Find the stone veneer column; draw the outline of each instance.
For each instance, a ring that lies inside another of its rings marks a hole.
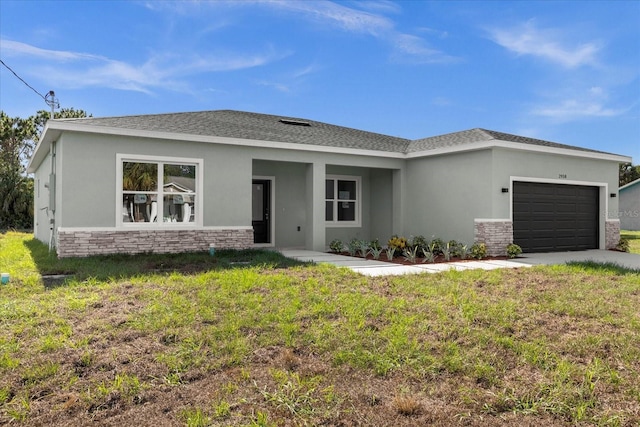
[[[474,219],[474,243],[485,243],[487,250],[488,256],[501,256],[506,255],[506,246],[513,242],[513,224],[511,220],[507,219]]]
[[[192,230],[110,230],[106,231],[63,229],[59,229],[57,235],[57,253],[59,258],[74,257],[84,257],[93,255],[155,253],[174,253],[208,251],[210,244],[214,244],[217,249],[245,249],[253,247],[253,228],[239,228]]]
[[[620,219],[611,219],[605,221],[605,249],[611,249],[616,247],[619,242],[620,238]]]

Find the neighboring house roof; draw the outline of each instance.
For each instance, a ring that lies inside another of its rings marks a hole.
[[[346,149],[353,153],[399,157],[415,157],[461,151],[482,149],[499,146],[510,148],[549,152],[624,162],[631,162],[630,158],[609,153],[478,128],[449,134],[414,140],[391,136],[305,119],[230,110],[209,111],[95,118],[56,119],[48,121],[40,141],[29,164],[28,171],[33,173],[46,154],[49,144],[65,131],[91,132],[117,135],[122,134],[146,137],[155,137],[256,146],[267,146],[269,141],[274,146],[294,144],[301,148],[305,145],[307,150],[322,146],[321,151],[332,151],[336,149]],[[296,148],[289,145],[282,148]]]
[[[636,179],[636,180],[629,183],[619,188],[619,191],[626,190],[639,184],[640,184],[640,179]]]
[[[179,176],[167,176],[164,180],[168,182],[163,186],[166,187],[170,186],[176,189],[176,191],[185,192],[195,192],[195,179],[187,177]]]

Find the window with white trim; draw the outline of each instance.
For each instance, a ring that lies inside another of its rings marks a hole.
[[[119,157],[119,165],[118,174],[120,195],[119,200],[122,214],[121,219],[121,225],[134,224],[154,224],[158,226],[189,224],[193,225],[199,222],[197,207],[200,202],[199,187],[199,175],[201,171],[201,161],[188,161],[188,159],[163,159],[151,157]]]
[[[360,222],[360,177],[346,176],[330,176],[328,175],[326,179],[325,202],[325,219],[327,224],[335,225],[354,226],[359,226]]]

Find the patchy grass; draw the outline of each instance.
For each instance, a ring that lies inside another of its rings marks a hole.
[[[587,271],[598,271],[614,273],[619,275],[630,274],[640,274],[640,270],[636,269],[628,268],[620,265],[614,262],[599,262],[591,260],[585,261],[571,261],[566,264],[577,267],[581,267]]]
[[[640,254],[640,231],[634,231],[622,230],[620,234],[621,234],[621,238],[625,238],[629,240],[630,251],[631,253]]]
[[[8,233],[0,236],[0,267],[13,275],[10,283],[0,288],[0,423],[23,425],[176,425],[201,426],[360,425],[572,426],[576,425],[631,426],[640,424],[640,273],[588,264],[510,270],[450,272],[432,275],[367,278],[347,270],[326,266],[295,265],[276,254],[257,251],[228,254],[226,263],[198,255],[121,257],[60,261],[47,258],[46,249],[23,233]],[[38,272],[59,271],[75,274],[58,287],[45,287]]]

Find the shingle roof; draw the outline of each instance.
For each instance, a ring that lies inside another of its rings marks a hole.
[[[409,144],[410,140],[305,119],[227,110],[211,111],[98,118],[64,119],[64,120],[86,125],[150,131],[188,134],[192,135],[224,137],[265,141],[283,142],[345,148],[350,148],[403,153]]]
[[[598,153],[611,154],[599,151],[500,132],[478,128],[415,140],[401,138],[305,119],[230,110],[209,111],[96,118],[60,119],[56,120],[86,125],[158,132],[279,142],[402,153],[408,153],[460,146],[473,143],[493,141],[501,141]]]
[[[590,152],[596,153],[611,154],[600,151],[543,140],[511,134],[478,128],[468,130],[415,140],[409,145],[407,152],[425,151],[440,148],[453,147],[476,142],[485,142],[495,140],[525,144]]]

